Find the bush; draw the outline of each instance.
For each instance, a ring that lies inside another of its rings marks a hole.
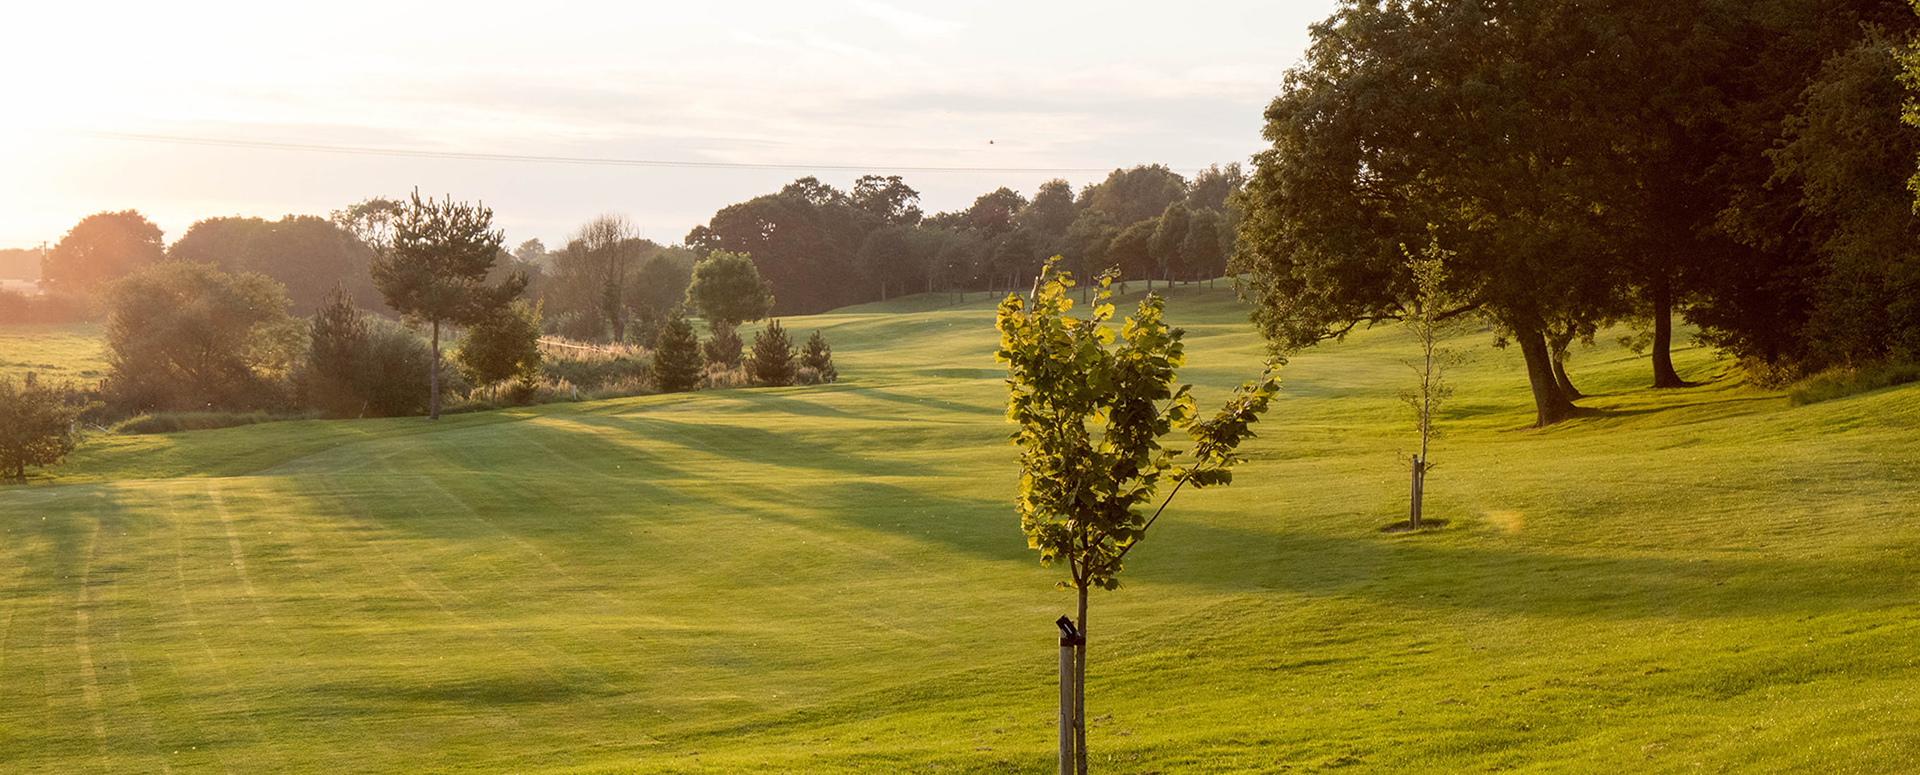
[[[0,290],[0,324],[53,324],[83,322],[90,319],[89,305],[85,297],[73,294],[47,293],[35,296],[29,296],[16,291]]]
[[[1897,385],[1920,381],[1920,363],[1894,363],[1858,369],[1830,369],[1795,383],[1789,390],[1789,402],[1795,407],[1881,389]]]
[[[597,342],[607,341],[607,333],[605,320],[596,315],[583,315],[577,312],[566,312],[560,314],[544,318],[542,322],[542,331],[549,335],[578,341]]]

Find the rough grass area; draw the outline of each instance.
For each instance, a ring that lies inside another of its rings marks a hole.
[[[35,372],[38,378],[57,382],[70,381],[82,386],[98,382],[107,372],[102,326],[96,324],[0,324],[0,374],[20,379],[28,372]]]
[[[1904,384],[1920,381],[1920,363],[1891,363],[1856,369],[1839,369],[1823,372],[1793,385],[1788,392],[1794,406],[1798,406],[1845,397]]]
[[[169,435],[96,437],[48,483],[0,489],[0,769],[25,772],[406,772],[410,773],[1053,772],[1055,628],[1072,599],[1026,547],[1009,503],[1016,475],[988,301],[955,306],[924,298],[784,323],[796,331],[824,328],[845,378],[836,385],[654,396],[423,419],[299,421]],[[1433,452],[1426,514],[1444,528],[1394,536],[1378,529],[1403,516],[1411,422],[1394,396],[1411,378],[1405,332],[1380,328],[1299,356],[1233,487],[1184,495],[1128,563],[1125,589],[1093,598],[1089,702],[1094,767],[1101,772],[1909,773],[1920,760],[1920,505],[1920,384],[1806,405],[1726,379],[1705,350],[1681,347],[1674,356],[1692,389],[1653,392],[1647,361],[1610,346],[1574,354],[1586,417],[1537,432],[1518,356],[1464,333],[1451,344],[1471,351]],[[1189,329],[1190,377],[1208,404],[1257,371],[1262,349],[1228,290],[1175,289],[1168,317]]]
[[[276,417],[264,411],[244,412],[158,412],[140,415],[116,424],[112,430],[118,433],[136,435],[219,429],[274,421],[288,418]]]

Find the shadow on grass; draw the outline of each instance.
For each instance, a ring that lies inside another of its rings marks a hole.
[[[1267,533],[1203,524],[1171,523],[1128,558],[1138,581],[1236,591],[1280,590],[1317,596],[1358,596],[1417,608],[1468,608],[1542,617],[1628,619],[1654,617],[1708,618],[1758,616],[1886,607],[1910,594],[1907,581],[1919,568],[1878,568],[1868,572],[1849,562],[1773,557],[1744,559],[1688,560],[1640,556],[1569,555],[1441,544],[1439,535],[1342,537],[1295,532]]]

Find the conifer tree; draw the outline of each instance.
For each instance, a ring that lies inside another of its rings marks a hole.
[[[710,321],[711,337],[703,346],[707,362],[729,369],[738,368],[741,364],[743,352],[743,344],[734,326],[723,322]]]
[[[756,382],[771,387],[780,387],[792,385],[798,368],[794,360],[794,349],[790,339],[777,320],[772,320],[766,328],[756,334],[754,342],[751,370]]]
[[[692,391],[699,383],[704,367],[698,339],[691,324],[677,307],[662,325],[656,339],[650,371],[656,390],[664,393]]]
[[[362,368],[372,336],[372,330],[364,313],[356,306],[343,285],[336,285],[326,304],[316,311],[310,330],[310,345],[308,353],[308,400],[314,405],[333,414],[342,414],[362,404],[367,370]]]
[[[430,325],[433,360],[429,375],[429,418],[438,420],[440,384],[440,335],[442,323],[474,324],[520,295],[529,282],[524,272],[515,271],[497,285],[489,286],[484,283],[501,249],[503,233],[492,227],[492,209],[464,202],[422,200],[416,190],[407,206],[395,218],[392,250],[375,258],[371,269],[374,281],[389,307]]]
[[[836,381],[837,371],[833,363],[831,349],[819,330],[815,330],[806,343],[801,358],[801,365],[814,371],[818,382],[829,383]]]

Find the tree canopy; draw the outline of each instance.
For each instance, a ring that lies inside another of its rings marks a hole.
[[[285,285],[289,299],[297,309],[312,309],[325,304],[332,289],[341,285],[357,303],[372,305],[378,298],[369,273],[373,251],[355,235],[335,222],[309,215],[289,215],[277,221],[237,217],[206,218],[195,223],[168,248],[167,259],[212,264],[230,272],[257,272]]]
[[[771,283],[762,279],[757,266],[748,255],[715,249],[693,267],[692,278],[686,292],[686,304],[696,309],[711,323],[728,328],[766,317],[774,306]]]
[[[70,230],[44,258],[40,277],[60,289],[89,292],[164,258],[162,231],[136,210],[103,212],[85,217]]]
[[[300,350],[301,328],[288,314],[284,290],[277,282],[256,273],[229,274],[207,264],[163,261],[117,281],[106,290],[105,305],[109,315],[105,330],[109,370],[102,386],[112,404],[126,411],[178,410],[225,411],[278,407],[283,400],[279,383]]]
[[[1556,373],[1566,341],[1612,322],[1651,318],[1656,386],[1683,386],[1664,353],[1675,308],[1703,326],[1703,336],[1743,356],[1805,358],[1813,300],[1832,265],[1804,237],[1814,199],[1783,195],[1800,148],[1842,148],[1857,157],[1899,155],[1835,137],[1796,146],[1796,134],[1819,126],[1791,119],[1795,98],[1808,110],[1832,104],[1807,89],[1824,62],[1856,41],[1890,3],[1799,0],[1761,6],[1710,2],[1532,3],[1394,0],[1350,3],[1312,30],[1313,44],[1266,112],[1269,148],[1256,157],[1252,177],[1236,202],[1244,209],[1234,267],[1248,274],[1256,321],[1278,350],[1292,351],[1363,325],[1405,317],[1415,287],[1401,253],[1433,233],[1447,250],[1448,295],[1461,302],[1449,315],[1472,312],[1492,320],[1525,354],[1539,425],[1572,416],[1571,383]],[[1881,106],[1877,124],[1856,116],[1855,126],[1890,126],[1885,97],[1849,97],[1840,103]]]

